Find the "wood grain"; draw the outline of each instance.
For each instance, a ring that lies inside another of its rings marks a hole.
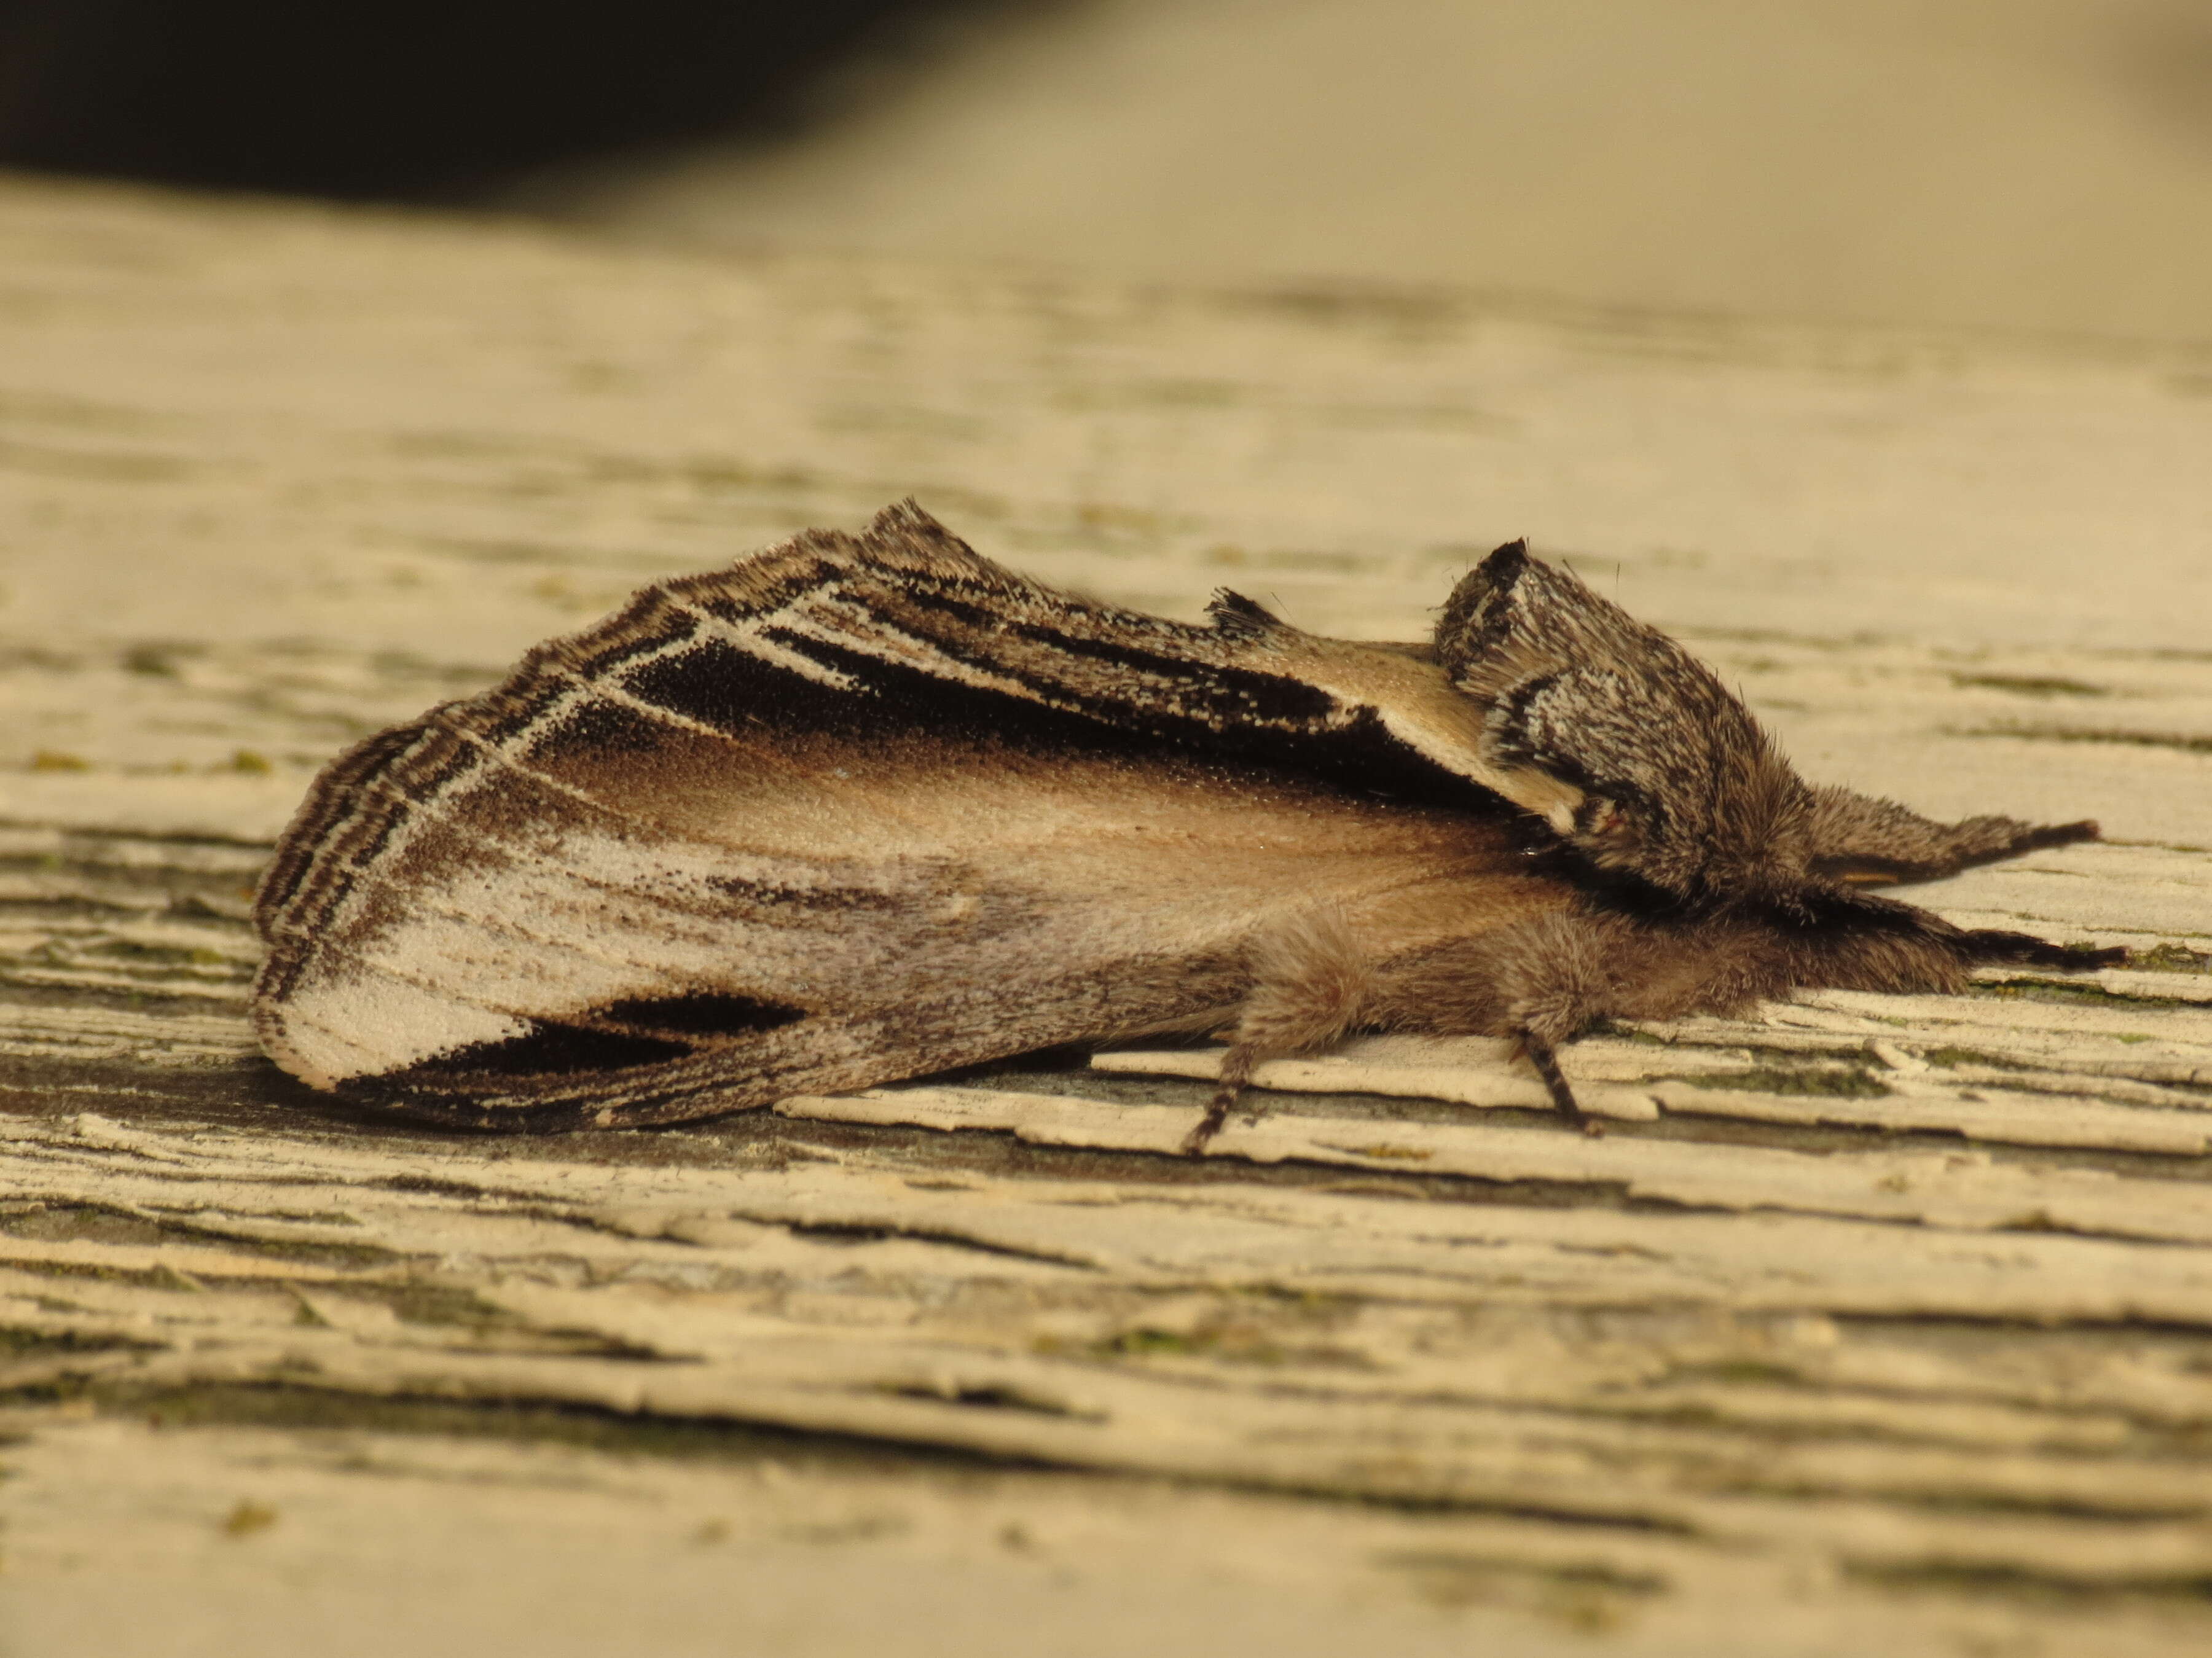
[[[665,1650],[1033,1651],[1264,1638],[1273,1649],[1615,1650],[2193,1652],[2212,1636],[2211,813],[2212,402],[2188,353],[1565,313],[1436,294],[1139,292],[1030,273],[783,258],[692,262],[473,226],[13,182],[0,194],[0,1383],[9,1416],[7,1561],[21,1649],[135,1649],[82,1588],[94,1570],[232,1652],[310,1626],[339,1652],[497,1627],[578,1652],[638,1632]],[[2075,982],[1993,973],[1960,999],[1812,995],[1751,1019],[1615,1029],[1567,1053],[1608,1134],[1564,1134],[1489,1044],[1385,1042],[1261,1072],[1274,1109],[1200,1165],[1167,1155],[1205,1091],[1208,1052],[1058,1058],[664,1132],[520,1141],[452,1136],[346,1115],[285,1082],[251,1046],[249,890],[312,769],[352,737],[488,683],[520,648],[665,574],[718,564],[809,522],[847,525],[909,491],[1001,559],[1046,579],[1182,616],[1230,580],[1324,632],[1409,637],[1471,555],[1522,531],[1704,653],[1777,729],[1807,776],[1893,794],[1933,813],[2100,817],[2108,837],[1915,891],[1952,920],[2136,948],[2138,964]]]

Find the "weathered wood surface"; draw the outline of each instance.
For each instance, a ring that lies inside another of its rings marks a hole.
[[[793,259],[687,263],[473,228],[15,184],[0,187],[0,1286],[11,1650],[198,1651],[446,1649],[526,1635],[542,1650],[995,1652],[1345,1649],[1674,1651],[2187,1652],[2212,1636],[2212,376],[2202,355],[1545,313],[1446,295],[1138,293],[1012,273]],[[1991,975],[1968,998],[1811,995],[1760,1017],[1616,1030],[1567,1055],[1612,1132],[1565,1133],[1488,1044],[1383,1042],[1265,1072],[1276,1110],[1200,1165],[1167,1155],[1204,1092],[1202,1052],[1036,1064],[653,1133],[489,1141],[350,1116],[291,1086],[254,1054],[244,1022],[250,884],[313,768],[351,737],[486,683],[524,644],[608,608],[630,587],[909,494],[1021,568],[1180,615],[1229,580],[1325,630],[1409,636],[1469,556],[1522,531],[1706,653],[1778,729],[1803,769],[1943,812],[2102,818],[2109,838],[1924,890],[1946,914],[2144,951],[2086,982]]]

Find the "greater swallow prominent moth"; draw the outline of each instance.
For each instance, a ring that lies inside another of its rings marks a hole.
[[[1998,816],[1937,824],[1890,802],[1801,781],[1743,706],[1679,646],[1515,543],[1493,552],[1450,593],[1431,641],[1397,647],[1311,635],[1224,592],[1203,625],[1173,622],[1066,595],[1001,569],[909,503],[885,510],[861,537],[811,531],[726,569],[648,586],[609,620],[532,649],[501,685],[360,743],[325,769],[283,839],[256,908],[268,954],[253,996],[258,1034],[280,1066],[316,1087],[461,1126],[536,1130],[663,1123],[912,1077],[1054,1045],[1182,1030],[1227,1035],[1222,1087],[1188,1144],[1203,1146],[1258,1062],[1370,1029],[1512,1037],[1566,1112],[1575,1108],[1553,1048],[1597,1018],[1736,1011],[1797,986],[1954,991],[1981,961],[2083,966],[2116,958],[2009,932],[1971,931],[1864,890],[2095,835],[2093,823],[2039,828]]]

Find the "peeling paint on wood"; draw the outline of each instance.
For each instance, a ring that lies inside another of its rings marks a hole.
[[[2144,350],[1848,335],[1462,306],[1320,307],[851,261],[659,259],[477,228],[15,183],[0,199],[0,1333],[9,1584],[30,1652],[88,1627],[79,1566],[131,1577],[182,1629],[285,1588],[301,1619],[538,1619],[541,1650],[606,1649],[587,1599],[681,1646],[743,1585],[756,1639],[809,1654],[910,1637],[912,1619],[846,1603],[871,1573],[984,1653],[1053,1627],[1126,1651],[1154,1612],[1301,1652],[1576,1649],[2196,1652],[2212,1637],[2212,654],[2203,648],[2212,404],[2172,392],[2178,363]],[[1261,1072],[1271,1111],[1200,1163],[1171,1156],[1216,1061],[1204,1048],[1048,1059],[654,1133],[522,1141],[453,1136],[347,1114],[275,1074],[246,1030],[251,885],[313,768],[354,736],[489,683],[515,651],[662,574],[717,563],[808,521],[847,523],[911,490],[1022,569],[1177,615],[1229,580],[1333,632],[1413,635],[1449,568],[1524,530],[1690,641],[1773,723],[1802,770],[1931,810],[2102,818],[2108,836],[1916,891],[1953,920],[2136,950],[2136,965],[2074,979],[1993,971],[1962,998],[1810,994],[1747,1019],[1614,1028],[1566,1054],[1606,1138],[1565,1133],[1492,1044],[1380,1039]],[[477,1564],[407,1594],[431,1547]],[[1482,422],[1391,422],[1387,410],[1450,404]]]

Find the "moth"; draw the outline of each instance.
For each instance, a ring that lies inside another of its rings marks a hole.
[[[1683,648],[1515,542],[1492,553],[1451,592],[1430,641],[1392,646],[1318,637],[1224,590],[1202,624],[1169,621],[1056,592],[988,562],[909,501],[884,511],[861,536],[812,530],[726,569],[647,586],[613,617],[532,649],[498,687],[368,738],[323,771],[283,838],[256,904],[267,953],[252,999],[259,1040],[281,1066],[316,1088],[470,1128],[544,1130],[665,1123],[941,1071],[1057,1045],[1179,1031],[1227,1037],[1219,1088],[1185,1145],[1199,1151],[1223,1125],[1258,1063],[1373,1029],[1510,1037],[1565,1114],[1577,1110],[1554,1050],[1597,1019],[1737,1012],[1798,986],[1955,992],[1979,962],[2087,968],[2125,957],[1977,930],[1865,890],[2096,835],[2094,822],[2040,827],[1999,816],[1937,823],[1890,801],[1802,782],[1742,704]]]

